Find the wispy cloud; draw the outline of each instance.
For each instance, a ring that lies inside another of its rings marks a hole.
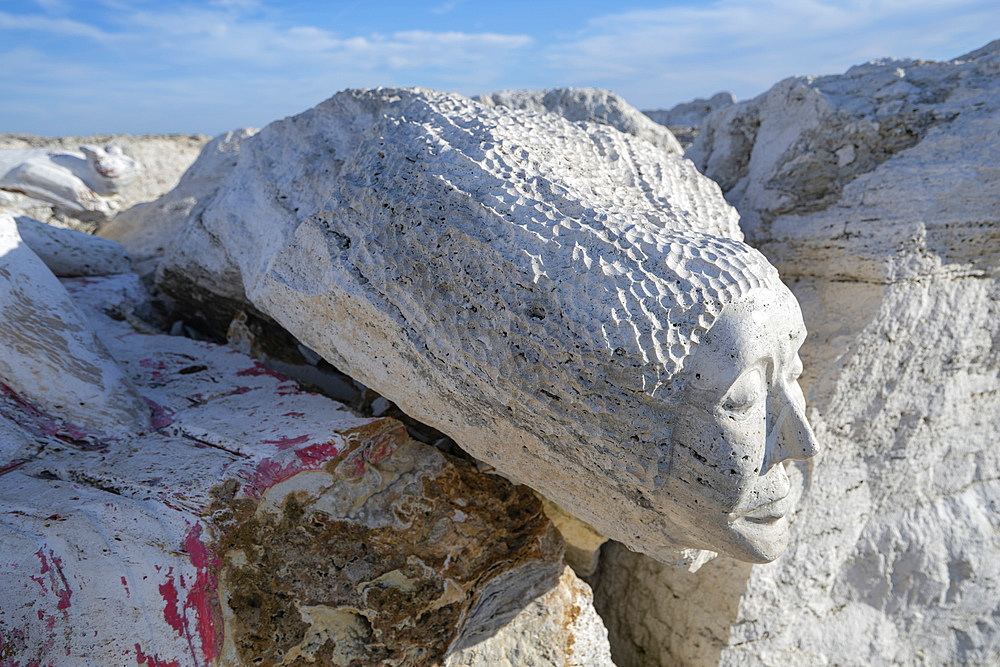
[[[108,38],[107,33],[92,25],[78,21],[38,14],[25,15],[0,12],[0,30],[21,30],[42,32],[50,34],[84,38],[96,40],[104,40]]]
[[[203,127],[212,133],[240,124],[256,124],[306,108],[342,88],[351,86],[424,84],[446,86],[488,85],[511,59],[534,42],[528,35],[477,32],[410,30],[347,36],[318,26],[282,23],[255,0],[218,0],[204,5],[182,5],[161,9],[148,3],[130,3],[126,0],[103,0],[105,5],[114,4],[109,20],[97,24],[42,13],[26,14],[0,13],[0,29],[34,32],[47,37],[64,36],[80,40],[80,50],[88,43],[99,48],[102,58],[90,60],[86,66],[75,64],[76,54],[48,54],[33,49],[15,48],[4,54],[0,46],[0,65],[17,66],[6,78],[7,90],[24,92],[34,86],[58,88],[58,104],[88,106],[103,118],[102,130],[118,114],[108,100],[119,98],[133,113],[133,123],[119,131],[150,131],[149,124],[169,118],[173,123],[185,114],[176,105],[217,110],[219,125]],[[147,110],[142,94],[159,100]],[[142,129],[134,126],[137,119],[146,124]]]
[[[661,107],[728,89],[742,97],[753,96],[788,75],[835,73],[871,58],[909,56],[934,59],[957,56],[991,40],[1000,21],[1000,4],[991,0],[713,0],[594,15],[581,4],[579,11],[532,10],[530,21],[508,21],[506,30],[494,26],[481,10],[471,17],[459,0],[439,0],[439,4],[408,11],[412,22],[392,20],[393,29],[369,29],[380,21],[355,22],[371,3],[341,4],[337,12],[287,9],[272,0],[211,0],[199,3],[155,3],[148,0],[92,0],[89,6],[57,0],[34,0],[34,7],[0,12],[0,90],[4,90],[0,130],[43,131],[41,122],[61,118],[60,133],[108,131],[220,131],[244,124],[259,124],[309,107],[345,86],[420,85],[471,94],[503,88],[575,85],[611,88],[640,108]],[[441,29],[426,29],[428,14],[437,12],[431,24]],[[46,108],[45,114],[16,110]]]
[[[451,0],[430,8],[431,13],[442,15],[451,12],[459,6],[464,3],[464,0]]]
[[[680,101],[724,89],[734,89],[745,95],[760,92],[779,80],[792,75],[840,72],[852,65],[879,57],[956,57],[962,48],[950,46],[967,42],[975,31],[983,35],[972,43],[985,43],[1000,22],[1000,6],[989,0],[910,0],[906,2],[895,0],[716,0],[703,3],[615,13],[593,18],[573,36],[547,49],[546,57],[553,70],[562,71],[567,82],[614,88],[639,106],[662,104],[664,100]]]

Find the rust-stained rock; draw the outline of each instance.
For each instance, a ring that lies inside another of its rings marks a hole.
[[[532,493],[410,439],[396,420],[359,418],[328,398],[308,393],[244,355],[227,348],[175,336],[141,334],[106,315],[125,302],[143,299],[137,277],[128,275],[63,280],[64,287],[119,367],[154,410],[151,431],[101,438],[64,429],[60,415],[43,412],[6,387],[0,396],[0,664],[158,665],[331,664],[431,664],[441,661],[450,647],[488,636],[535,598],[554,586],[562,570],[562,542]]]
[[[488,639],[464,647],[448,656],[444,667],[519,667],[526,664],[535,667],[613,667],[605,625],[594,609],[592,592],[588,585],[576,577],[568,565],[559,580],[559,585],[530,603],[506,626]]]

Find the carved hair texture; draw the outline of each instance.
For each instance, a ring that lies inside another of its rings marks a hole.
[[[434,320],[434,327],[417,326],[411,337],[432,330],[434,340],[420,340],[431,352],[476,374],[489,367],[540,397],[579,400],[607,394],[593,385],[613,382],[624,389],[668,400],[666,388],[725,305],[756,288],[780,285],[776,270],[756,251],[743,243],[734,211],[720,207],[702,191],[713,188],[687,161],[655,159],[652,147],[611,129],[580,124],[562,126],[580,136],[553,136],[551,123],[537,114],[485,108],[466,98],[428,92],[413,98],[403,91],[344,168],[345,184],[335,192],[336,233],[359,237],[356,243],[340,243],[347,264],[362,268],[369,285],[398,305],[405,321]],[[390,134],[395,144],[418,148],[412,155],[400,156],[384,143]],[[692,182],[694,192],[675,188],[676,179]],[[646,174],[635,166],[652,165],[656,170]],[[446,295],[447,299],[426,300],[428,294]],[[375,239],[364,239],[365,230],[374,230]],[[465,204],[446,208],[435,201]],[[567,386],[566,377],[580,378]]]
[[[274,123],[246,143],[237,166],[191,230],[200,223],[238,267],[247,298],[341,370],[383,394],[408,414],[447,433],[471,453],[509,477],[529,485],[613,537],[664,559],[672,546],[685,545],[685,527],[670,524],[671,509],[653,505],[663,481],[674,422],[688,394],[681,371],[725,307],[758,288],[780,288],[776,272],[761,255],[743,243],[736,212],[689,160],[598,122],[572,122],[555,114],[483,106],[465,97],[418,89],[346,90],[303,114]]]

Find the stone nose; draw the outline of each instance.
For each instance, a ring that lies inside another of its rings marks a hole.
[[[777,415],[769,426],[769,430],[766,441],[765,460],[762,473],[766,473],[774,464],[787,460],[804,460],[812,457],[818,452],[818,443],[804,412],[805,403],[801,391],[796,382],[780,386],[774,400],[774,408],[769,411],[769,415]]]

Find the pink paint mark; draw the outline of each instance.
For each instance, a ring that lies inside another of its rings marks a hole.
[[[168,662],[160,659],[158,655],[145,655],[138,643],[137,642],[135,645],[137,664],[149,667],[179,667],[179,663],[175,660],[170,661]]]
[[[268,458],[264,458],[258,462],[251,474],[250,481],[244,487],[244,493],[253,498],[259,498],[265,490],[299,472],[301,468],[293,462],[285,465]]]
[[[253,367],[239,371],[235,374],[238,376],[258,376],[265,375],[273,377],[282,381],[283,382],[289,382],[290,380],[284,376],[263,366],[261,362],[255,360]]]
[[[221,565],[221,559],[208,548],[200,539],[202,528],[201,524],[195,524],[188,533],[184,543],[184,549],[189,555],[192,563],[196,569],[196,577],[191,587],[185,602],[185,610],[193,609],[196,617],[198,634],[201,641],[202,652],[206,663],[211,663],[219,653],[219,646],[221,642],[222,622],[220,616],[217,625],[218,593],[218,582],[217,573]]]
[[[305,435],[295,437],[293,438],[284,437],[276,440],[263,440],[263,444],[272,444],[276,446],[278,450],[285,450],[297,445],[303,444],[309,440],[311,436]]]
[[[126,592],[127,599],[128,598],[130,598],[130,591],[128,586],[127,581],[125,576],[121,576],[121,582]]]
[[[174,568],[170,567],[167,574],[167,582],[159,585],[159,591],[166,603],[164,610],[164,617],[167,622],[178,634],[183,635],[185,630],[183,620],[180,615],[178,605],[178,593],[174,584],[173,569]]]
[[[295,452],[306,469],[313,469],[328,461],[339,453],[337,446],[332,442],[318,443],[310,445]]]
[[[34,575],[29,575],[30,579],[35,582],[42,588],[43,592],[47,594],[48,590],[42,577],[38,577]]]
[[[70,601],[72,593],[62,567],[62,560],[54,555],[50,548],[48,560],[41,548],[35,554],[41,561],[40,575],[48,574],[49,583],[51,590],[59,599],[57,609],[63,612],[64,618],[69,619],[67,610],[71,605]],[[45,586],[42,579],[31,576],[31,579],[35,581],[45,590]]]
[[[172,410],[160,405],[149,399],[144,397],[145,402],[152,408],[152,414],[150,424],[154,430],[158,430],[173,423],[174,419]]]
[[[16,459],[4,464],[0,464],[0,476],[28,462],[29,459]]]
[[[93,439],[96,433],[90,433],[63,421],[55,418],[39,410],[23,399],[7,385],[0,383],[0,409],[0,414],[13,421],[33,435],[54,436],[66,441],[75,442]]]
[[[140,367],[144,368],[150,371],[149,376],[154,382],[164,382],[168,380],[164,375],[163,371],[167,370],[168,366],[163,360],[143,359],[138,362]]]
[[[395,451],[397,442],[394,432],[384,433],[364,442],[345,462],[343,469],[349,477],[357,477],[363,475],[370,466],[378,464],[381,460]]]

